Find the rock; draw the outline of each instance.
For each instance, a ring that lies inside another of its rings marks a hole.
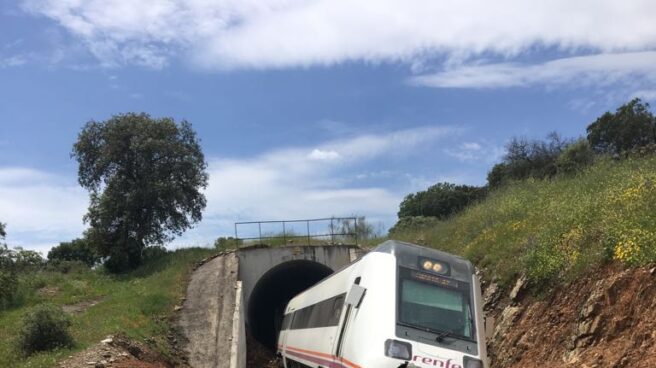
[[[95,368],[105,368],[105,364],[101,363],[103,362],[99,362],[95,364]]]
[[[522,310],[522,307],[515,307],[509,306],[503,310],[500,321],[499,322],[495,329],[494,336],[494,340],[499,336],[504,336],[506,332],[512,325],[515,320]]]
[[[650,269],[649,272],[652,276],[656,274],[656,267],[654,267]]]
[[[498,284],[496,282],[492,282],[485,290],[483,296],[483,300],[484,308],[487,310],[493,309],[500,296]]]
[[[90,365],[94,365],[95,367],[96,363],[95,361],[89,361],[85,364]]]
[[[174,311],[177,311],[175,312],[182,310],[183,308],[182,306],[178,305],[174,307]]]
[[[103,344],[111,344],[113,342],[113,338],[112,336],[108,336],[108,337],[100,342]]]
[[[511,291],[510,296],[509,296],[512,301],[517,301],[517,299],[520,294],[525,288],[527,280],[525,276],[522,275],[522,276],[517,280],[515,285]]]

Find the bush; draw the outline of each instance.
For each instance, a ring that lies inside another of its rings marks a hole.
[[[10,270],[0,269],[0,310],[7,308],[11,305],[18,291],[18,285],[19,287],[18,279],[15,273]]]
[[[400,218],[396,224],[389,230],[390,237],[394,237],[396,235],[400,235],[406,233],[418,233],[422,231],[430,228],[438,224],[440,220],[434,217],[414,216],[410,217],[406,217]]]
[[[144,249],[142,253],[142,257],[145,263],[150,261],[159,259],[168,254],[168,250],[165,247],[161,246],[149,246]]]
[[[444,182],[431,186],[427,190],[407,195],[401,203],[398,217],[401,218],[415,216],[436,217],[440,219],[445,219],[459,212],[472,203],[485,197],[486,193],[486,188],[464,185],[458,185]]]
[[[566,148],[556,161],[556,163],[558,174],[572,174],[592,164],[595,158],[595,154],[592,148],[586,140],[580,139]]]
[[[18,290],[18,279],[15,270],[13,256],[13,251],[9,250],[4,244],[0,244],[0,309],[3,309],[9,306],[13,300]],[[0,231],[3,229],[0,225]]]
[[[57,261],[49,261],[45,269],[47,271],[55,272],[59,272],[65,274],[78,274],[90,270],[89,266],[85,263],[80,261]]]
[[[91,267],[100,261],[100,259],[95,250],[90,243],[90,242],[85,239],[75,239],[69,242],[62,242],[57,246],[52,248],[47,257],[48,257],[49,262],[66,261],[77,261],[85,263],[87,266]]]
[[[214,243],[215,250],[216,249],[222,251],[238,248],[239,244],[239,240],[232,237],[218,237]]]
[[[60,308],[50,304],[43,304],[38,306],[26,315],[23,320],[21,329],[19,333],[18,344],[19,350],[26,356],[32,355],[33,353],[61,348],[67,348],[72,347],[74,343],[73,339],[68,330],[71,324],[68,318]]]
[[[488,174],[488,184],[490,188],[494,188],[511,181],[515,181],[530,178],[543,179],[553,177],[557,172],[557,167],[556,162],[558,158],[572,142],[570,140],[561,138],[559,134],[555,133],[550,133],[545,140],[530,140],[523,138],[513,138],[506,146],[506,152],[502,163],[496,164]]]

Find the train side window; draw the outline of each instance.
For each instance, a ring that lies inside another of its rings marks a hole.
[[[289,329],[292,315],[292,313],[290,313],[284,315],[282,323],[281,330],[285,330]]]
[[[339,319],[342,305],[344,304],[345,294],[342,294],[325,300],[298,310],[294,313],[294,317],[291,323],[291,330],[299,329],[325,327],[336,326],[339,324]]]
[[[330,319],[329,318],[328,325],[331,326],[335,326],[339,324],[339,320],[341,315],[342,309],[344,303],[345,295],[342,294],[334,298],[334,301],[332,307]]]

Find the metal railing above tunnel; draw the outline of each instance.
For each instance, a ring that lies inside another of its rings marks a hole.
[[[358,217],[332,217],[328,218],[293,220],[238,222],[234,223],[236,244],[240,247],[260,245],[276,246],[289,245],[309,245],[321,246],[330,245],[358,245]]]

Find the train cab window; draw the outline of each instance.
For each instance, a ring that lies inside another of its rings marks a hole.
[[[399,323],[431,331],[439,334],[445,332],[468,339],[472,339],[471,307],[469,297],[469,288],[464,285],[451,285],[432,282],[428,279],[419,279],[412,277],[406,273],[406,277],[402,276],[399,283]]]

